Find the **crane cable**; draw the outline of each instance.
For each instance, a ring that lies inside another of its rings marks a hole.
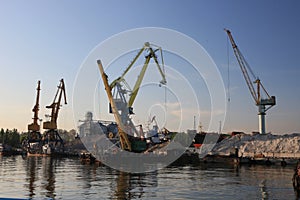
[[[227,36],[227,92],[228,102],[230,102],[230,76],[229,63],[230,65],[229,56],[229,40]]]
[[[230,65],[229,48],[230,44],[228,43],[230,42],[228,36],[227,39],[227,46],[226,44],[227,52],[227,105],[226,112],[229,113],[230,111],[230,103],[231,99],[230,94]],[[226,119],[226,121],[230,123],[230,116],[231,115],[227,114]],[[223,125],[223,129],[224,131],[224,127]]]

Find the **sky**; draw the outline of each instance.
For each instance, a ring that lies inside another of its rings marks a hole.
[[[300,78],[300,37],[300,12],[300,2],[290,0],[240,1],[236,0],[220,1],[192,1],[166,0],[140,1],[136,0],[120,1],[99,1],[63,0],[44,1],[30,0],[26,1],[16,0],[0,0],[0,68],[1,72],[0,85],[0,127],[9,129],[16,128],[20,131],[26,131],[27,125],[32,122],[32,110],[35,100],[37,81],[41,80],[40,116],[45,121],[45,115],[51,112],[44,107],[52,103],[60,79],[64,78],[66,86],[68,104],[62,106],[59,115],[58,124],[60,128],[68,130],[78,127],[77,119],[74,119],[73,94],[80,68],[92,50],[98,45],[109,38],[119,33],[133,29],[147,27],[156,27],[174,30],[184,34],[191,38],[202,46],[214,62],[221,76],[230,101],[226,101],[226,118],[220,123],[223,125],[222,132],[240,131],[249,132],[258,131],[258,122],[257,109],[251,96],[228,41],[224,28],[230,29],[239,48],[255,73],[261,80],[270,95],[276,96],[277,104],[267,112],[267,132],[279,134],[300,132]],[[196,116],[196,123],[200,121],[205,131],[209,124],[209,117],[205,117],[205,113],[210,110],[209,95],[204,82],[198,84],[191,71],[186,73],[194,90],[200,89],[196,96],[201,99],[200,108],[195,105],[191,100],[185,108],[196,111],[183,116],[180,129],[184,130],[193,128],[193,116]],[[145,115],[154,115],[157,110],[163,110],[157,99],[143,101],[143,91],[137,98],[135,107],[137,111],[147,104],[154,107],[152,113]],[[170,66],[166,71],[170,80],[179,70],[171,60],[172,53],[166,53],[165,63]],[[136,121],[143,122],[149,117],[137,112]],[[172,122],[171,114],[167,123],[170,129],[174,128],[178,121]],[[175,96],[170,94],[169,101],[170,107],[174,106]],[[123,59],[126,66],[132,58],[133,53]],[[163,98],[163,94],[156,87],[148,90],[156,92]],[[100,85],[97,92],[102,98],[105,94]],[[157,120],[165,121],[164,117],[158,113]],[[177,88],[185,86],[178,82]],[[178,59],[179,64],[186,62]],[[100,118],[107,116],[99,114]],[[171,85],[177,83],[170,81]]]

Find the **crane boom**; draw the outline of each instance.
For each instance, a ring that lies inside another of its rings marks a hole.
[[[120,138],[121,147],[124,151],[125,150],[131,151],[131,144],[128,138],[126,133],[124,131],[125,129],[120,116],[116,105],[111,92],[111,88],[108,83],[107,76],[104,71],[102,64],[100,60],[97,60],[97,62],[101,75],[105,88],[110,104],[115,118],[118,125],[119,134]]]
[[[38,118],[39,120],[38,116],[39,106],[40,88],[40,81],[38,81],[37,92],[36,101],[34,106],[32,110],[34,114],[33,121],[33,123],[28,125],[28,130],[31,131],[40,131],[40,125],[38,123]]]
[[[116,86],[117,82],[119,82],[125,79],[124,78],[124,77],[131,68],[136,61],[142,53],[148,46],[150,44],[146,43],[145,44],[144,46],[143,46],[135,57],[130,64],[123,73],[122,75],[115,80],[110,84],[110,88],[114,88]]]
[[[65,80],[61,79],[55,96],[52,104],[45,107],[51,109],[51,113],[50,117],[51,117],[50,121],[48,121],[43,123],[43,128],[46,129],[57,129],[57,122],[59,110],[61,106],[61,100],[63,95],[65,103],[66,105],[67,103],[66,98],[66,94],[64,81]]]
[[[128,107],[131,108],[133,104],[138,92],[144,76],[151,58],[153,58],[162,77],[163,78],[161,82],[159,83],[164,84],[166,84],[166,80],[165,75],[162,70],[158,62],[157,57],[155,54],[155,52],[150,46],[149,49],[150,53],[146,56],[146,60],[145,61],[142,69],[139,75],[134,87],[132,91],[131,96],[128,102]]]
[[[265,134],[265,119],[266,111],[270,109],[272,106],[276,105],[275,96],[270,96],[262,84],[259,78],[257,78],[254,74],[252,70],[240,51],[235,42],[229,30],[225,29],[225,31],[227,34],[231,43],[233,50],[238,62],[246,82],[252,96],[255,101],[256,105],[258,106],[259,124],[259,129],[261,134]],[[247,70],[248,69],[255,80],[251,82],[251,79]],[[266,97],[262,98],[261,90],[262,91],[263,91]],[[254,83],[257,84],[256,91],[254,85]]]
[[[237,46],[232,36],[230,31],[226,29],[225,30],[227,33],[229,38],[236,57],[242,72],[245,79],[250,92],[252,96],[256,103],[257,104],[259,103],[259,99],[256,93],[253,85],[246,68],[250,69],[250,68],[247,63],[245,59],[240,51]],[[252,75],[254,76],[253,72]],[[251,69],[250,71],[252,71]]]
[[[153,58],[155,62],[160,74],[162,78],[163,79],[159,82],[164,85],[166,84],[166,78],[164,72],[159,64],[157,57],[154,53],[159,50],[162,52],[161,48],[155,49],[154,51],[149,42],[146,42],[143,47],[142,47],[134,58],[129,65],[125,70],[121,76],[116,79],[109,85],[112,90],[118,83],[123,82],[127,84],[124,78],[126,74],[127,74],[134,64],[144,51],[149,51],[148,56],[147,54],[146,59],[140,73],[132,91],[131,92],[128,102],[129,113],[132,114],[132,106],[135,100],[137,95],[143,79],[151,58]],[[163,57],[162,60],[163,62]]]

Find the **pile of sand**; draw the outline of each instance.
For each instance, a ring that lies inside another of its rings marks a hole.
[[[261,134],[248,135],[250,134],[239,134],[225,139],[219,143],[215,145],[212,151],[212,154],[229,154],[234,152],[236,148],[239,150],[239,153],[254,153],[252,152],[259,153],[300,153],[300,134],[293,133],[295,134],[278,135],[266,134],[263,135]]]

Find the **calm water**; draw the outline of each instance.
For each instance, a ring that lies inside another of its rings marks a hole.
[[[13,157],[0,157],[0,197],[16,197],[20,198],[31,197],[34,199],[42,199],[49,197],[56,199],[294,199],[296,198],[292,185],[293,166],[288,166],[284,168],[279,166],[244,166],[236,167],[232,165],[201,164],[190,166],[169,167],[155,172],[143,174],[129,174],[116,171],[104,166],[86,165],[81,164],[78,159],[71,159],[67,158],[63,159],[44,157],[26,157],[17,156]]]

